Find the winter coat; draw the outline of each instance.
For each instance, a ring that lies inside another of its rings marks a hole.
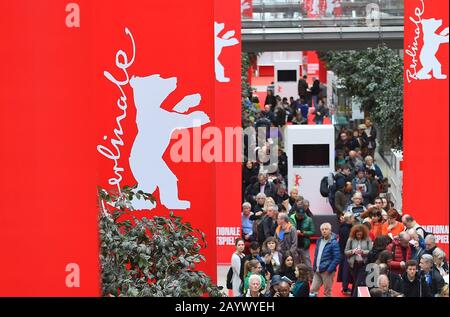
[[[322,273],[326,271],[330,273],[334,272],[341,259],[339,244],[337,240],[336,236],[333,232],[330,238],[326,244],[323,250],[322,257],[321,255],[320,263],[317,263],[317,258],[319,250],[321,243],[326,243],[322,236],[318,241],[317,240],[314,258],[313,271],[316,272],[318,268],[320,273]]]
[[[445,284],[445,282],[443,278],[437,269],[433,266],[432,270],[431,271],[431,279],[430,288],[432,295],[433,296],[434,296],[440,292],[442,288]],[[425,277],[423,278],[427,278],[425,276],[425,273],[422,271],[418,272]]]
[[[310,245],[310,237],[314,234],[315,228],[313,221],[311,218],[305,215],[300,226],[300,230],[303,232],[304,236],[298,236],[297,239],[297,243],[298,247],[304,249],[308,249]],[[297,220],[295,212],[291,217],[290,215],[290,221],[294,228],[297,230]]]
[[[365,239],[360,241],[359,241],[355,239],[348,239],[345,249],[345,254],[347,257],[348,262],[350,267],[353,268],[355,263],[357,260],[357,256],[356,254],[352,254],[352,251],[359,246],[361,247],[362,253],[361,255],[362,263],[365,263],[367,259],[367,256],[372,247],[372,241],[368,238]]]
[[[292,291],[292,295],[293,293],[294,297],[309,297],[310,287],[308,282],[306,281],[297,281],[294,285]]]
[[[352,197],[351,193],[345,193],[342,188],[342,190],[338,190],[335,195],[334,204],[335,204],[335,208],[338,213],[344,213],[346,209],[347,206],[352,203],[351,198]]]
[[[280,245],[280,251],[283,253],[287,253],[285,252],[290,251],[294,256],[294,258],[296,258],[297,252],[297,233],[295,227],[294,227],[289,223],[284,231],[284,235],[282,239],[281,240],[279,236],[281,231],[281,226],[277,226],[275,233],[275,238],[279,241]]]
[[[407,275],[406,271],[402,275],[402,289],[401,293],[403,293],[405,297],[432,297],[432,295],[431,290],[429,286],[426,282],[424,276],[423,276],[418,273],[416,273],[416,275],[413,281],[410,281],[407,276]]]
[[[406,262],[411,259],[412,255],[411,249],[408,244],[407,248],[403,248],[400,244],[398,239],[394,239],[392,243],[387,246],[387,250],[392,253],[393,257],[393,258],[390,264],[390,270],[395,273],[398,274],[402,274],[405,270],[400,266],[400,262]],[[401,250],[404,250],[406,255],[404,258],[403,254],[403,251]]]
[[[308,85],[305,79],[300,79],[298,83],[298,95],[301,96],[305,96],[307,91]]]
[[[352,224],[344,223],[342,223],[339,228],[339,244],[341,255],[344,255],[346,245],[349,238],[349,236],[352,226]]]

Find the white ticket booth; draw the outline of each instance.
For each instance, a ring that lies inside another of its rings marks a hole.
[[[288,159],[288,189],[290,190],[295,187],[298,188],[299,195],[310,201],[311,209],[314,215],[333,215],[332,209],[327,198],[322,197],[320,193],[320,183],[322,178],[335,171],[334,151],[335,147],[335,134],[333,125],[292,125],[286,127],[285,134],[285,149]]]

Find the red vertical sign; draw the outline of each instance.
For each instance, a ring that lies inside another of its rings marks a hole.
[[[241,4],[241,14],[242,18],[252,18],[253,14],[253,0],[240,0]]]
[[[448,199],[449,183],[448,179],[449,157],[449,124],[448,120],[449,110],[449,91],[448,86],[449,66],[448,62],[449,48],[449,28],[448,1],[412,0],[404,3],[405,28],[404,51],[405,74],[404,87],[404,153],[403,176],[403,212],[414,215],[419,223],[428,231],[434,233],[438,243],[448,254],[448,242],[449,208]],[[428,105],[427,109],[428,117],[420,109],[424,109],[424,104]]]
[[[231,256],[235,249],[234,244],[235,239],[241,237],[241,164],[235,158],[241,159],[241,132],[231,138],[233,130],[241,127],[241,29],[238,0],[215,0],[215,20],[220,29],[218,36],[222,37],[229,32],[235,32],[225,45],[230,45],[221,49],[218,61],[222,65],[216,68],[215,97],[216,108],[215,117],[215,126],[220,129],[223,138],[222,142],[223,152],[223,162],[216,165],[215,183],[216,187],[217,241],[217,263],[230,263]],[[215,44],[221,46],[221,39]],[[222,77],[222,73],[221,66],[225,69]]]
[[[198,119],[203,128],[214,122],[214,6],[208,2],[171,1],[171,5],[143,0],[121,1],[77,1],[80,17],[80,27],[67,27],[74,21],[66,10],[67,1],[38,2],[21,0],[0,3],[2,39],[1,59],[7,62],[1,74],[1,94],[6,97],[0,108],[2,153],[2,165],[6,166],[0,188],[9,197],[11,206],[3,206],[0,213],[0,223],[7,224],[0,233],[5,258],[0,267],[0,285],[0,295],[35,296],[100,296],[97,185],[115,189],[114,177],[120,181],[120,186],[139,184],[142,190],[155,193],[157,204],[153,210],[136,211],[136,216],[168,215],[170,209],[207,235],[208,246],[204,253],[207,263],[198,266],[215,280],[216,272],[215,221],[214,166],[197,157],[202,151],[201,128],[192,129],[194,119]],[[172,129],[188,132],[191,158],[175,162],[171,153],[172,145],[179,139],[171,139]],[[74,267],[80,270],[80,286],[66,284],[66,278]]]

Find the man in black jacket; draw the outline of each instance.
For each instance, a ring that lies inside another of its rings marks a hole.
[[[417,261],[413,260],[406,261],[406,270],[402,276],[402,292],[405,297],[432,297],[431,291],[429,286],[426,282],[425,277],[417,272]]]
[[[268,197],[274,197],[274,188],[273,184],[269,182],[266,175],[262,173],[261,172],[258,176],[258,182],[255,183],[251,188],[249,195],[246,197],[249,202],[254,206],[256,203],[256,195],[259,193],[263,193]]]
[[[262,231],[259,232],[258,237],[258,241],[259,241],[261,245],[268,237],[272,237],[275,235],[275,231],[277,227],[278,207],[275,205],[271,205],[267,207],[267,213],[264,217],[260,225],[262,230]]]
[[[307,99],[306,98],[307,91],[308,87],[308,84],[306,80],[308,76],[304,75],[303,78],[300,79],[298,83],[298,92],[300,99],[303,98]]]
[[[421,269],[420,274],[424,276],[426,282],[429,286],[431,290],[431,293],[433,297],[440,293],[441,289],[446,284],[441,275],[434,265],[433,256],[428,254],[424,254],[420,260],[420,265],[419,263]]]

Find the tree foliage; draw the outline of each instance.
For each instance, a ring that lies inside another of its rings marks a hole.
[[[220,288],[212,284],[211,280],[204,272],[195,270],[196,264],[206,260],[199,252],[202,248],[206,247],[205,234],[199,230],[192,228],[190,223],[183,222],[181,217],[175,217],[172,212],[169,218],[156,216],[138,218],[132,215],[132,200],[135,195],[139,199],[147,199],[154,200],[152,196],[141,191],[135,192],[136,187],[124,187],[120,193],[110,193],[103,189],[98,190],[101,209],[100,218],[100,227],[101,249],[100,257],[102,278],[102,292],[104,296],[149,297],[191,297],[206,294],[210,296],[224,296]]]
[[[401,149],[403,140],[403,61],[396,51],[388,48],[384,44],[376,48],[369,48],[365,50],[355,51],[335,51],[319,54],[320,58],[326,62],[327,68],[335,73],[338,77],[342,86],[346,89],[348,96],[355,97],[361,102],[362,110],[371,117],[376,126],[382,131],[383,139],[380,140],[383,144],[394,148]]]

